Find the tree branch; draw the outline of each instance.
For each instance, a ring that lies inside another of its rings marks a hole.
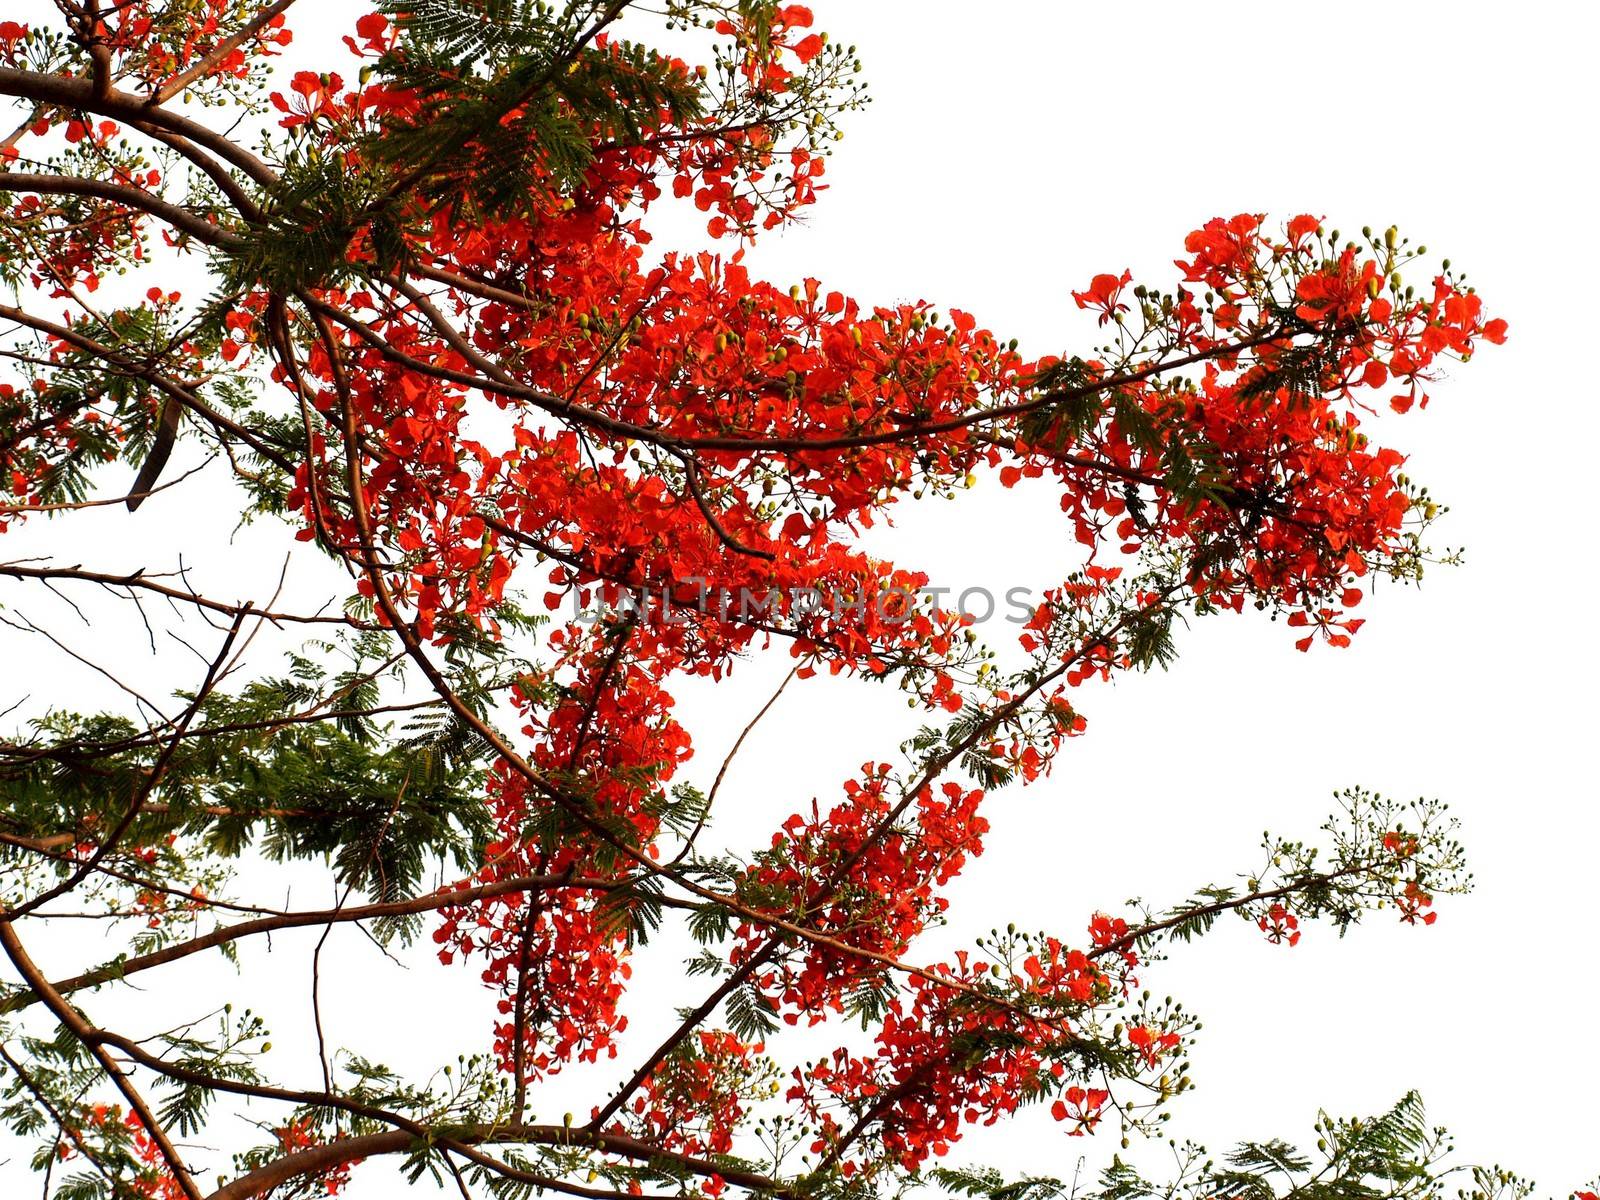
[[[0,946],[25,980],[68,1031],[89,1050],[137,1116],[189,1200],[203,1200],[202,1194],[176,1149],[140,1092],[105,1047],[108,1042],[123,1041],[94,1027],[56,992],[32,960],[16,933],[13,913],[0,914]]]
[[[0,191],[56,195],[76,195],[108,200],[151,215],[204,243],[213,246],[236,246],[242,244],[242,238],[205,220],[193,211],[165,201],[142,189],[109,181],[83,177],[0,171]]]
[[[207,75],[234,51],[260,32],[266,25],[293,5],[296,0],[278,0],[265,8],[233,34],[219,42],[209,53],[157,89],[146,103],[152,107],[165,104],[195,81]]]

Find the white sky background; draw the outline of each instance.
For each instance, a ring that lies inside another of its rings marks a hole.
[[[1160,905],[1251,867],[1261,830],[1312,835],[1345,785],[1450,801],[1479,884],[1473,896],[1441,899],[1435,927],[1403,929],[1384,913],[1343,941],[1317,926],[1291,951],[1234,922],[1147,972],[1151,989],[1180,997],[1206,1021],[1192,1060],[1199,1089],[1176,1102],[1173,1129],[1220,1149],[1239,1137],[1309,1139],[1315,1112],[1375,1113],[1415,1086],[1468,1160],[1504,1162],[1563,1195],[1600,1172],[1596,849],[1600,826],[1592,765],[1594,556],[1588,526],[1597,399],[1592,366],[1595,87],[1588,62],[1600,23],[1580,6],[986,3],[815,0],[819,26],[860,47],[875,103],[849,120],[813,216],[751,253],[753,270],[784,283],[811,275],[868,303],[920,298],[965,309],[1033,353],[1086,350],[1097,332],[1067,293],[1103,270],[1169,285],[1185,233],[1213,215],[1317,213],[1342,230],[1391,224],[1464,267],[1512,335],[1436,387],[1428,412],[1383,421],[1378,437],[1413,454],[1408,470],[1452,508],[1439,539],[1467,547],[1467,565],[1370,597],[1352,649],[1296,654],[1290,631],[1256,616],[1205,620],[1183,636],[1173,671],[1085,689],[1075,698],[1091,722],[1045,782],[994,796],[988,850],[950,890],[953,927],[930,938],[927,955],[1009,920],[1078,937],[1089,914],[1138,895]],[[890,758],[909,717],[897,692],[822,681],[790,690],[729,771],[717,827],[730,846],[751,847],[814,795],[827,804],[864,759]],[[488,1043],[487,1000],[472,969],[442,969],[422,952],[403,976],[340,931],[325,985],[332,1040],[395,1064],[435,1064]],[[1063,519],[1044,491],[1005,493],[991,480],[958,502],[909,507],[875,547],[951,587],[1048,585],[1078,561]],[[265,526],[230,541],[227,511],[197,506],[179,489],[130,516],[119,509],[5,535],[4,558],[47,552],[109,570],[169,566],[178,547],[226,594],[265,598],[287,539]],[[721,684],[678,688],[698,752],[685,777],[707,786],[727,747],[786,667],[770,655]],[[316,1079],[305,1019],[304,940],[248,948],[246,982],[277,1012],[275,1070],[293,1084]],[[1080,1152],[1094,1168],[1109,1158],[1117,1133],[1070,1141],[1038,1110],[968,1135],[961,1157],[1069,1175]],[[0,709],[27,693],[38,703],[98,704],[104,686],[31,640],[0,627]],[[153,661],[128,626],[72,627],[69,611],[38,606],[28,612],[106,660],[183,687],[199,665],[173,642]],[[674,942],[640,958],[621,1076],[683,999]],[[201,1010],[201,995],[244,995],[224,966],[188,965],[133,1009],[149,1030]],[[337,40],[365,5],[302,0],[292,63],[351,71]],[[99,960],[77,930],[35,950],[53,974]],[[0,1195],[28,1194],[23,1153],[1,1142]],[[358,1200],[393,1194],[386,1174],[366,1167],[349,1193]],[[535,1109],[543,1119],[592,1102],[593,1088]],[[91,1015],[123,1019],[105,992],[81,999]],[[0,582],[0,605],[33,597]],[[325,900],[302,882],[297,903]]]

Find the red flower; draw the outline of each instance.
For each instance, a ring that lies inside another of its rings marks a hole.
[[[1282,903],[1274,903],[1257,922],[1260,929],[1267,934],[1268,940],[1274,944],[1285,943],[1293,947],[1301,939],[1297,919]]]
[[[1102,325],[1114,319],[1117,313],[1128,311],[1128,306],[1119,302],[1121,291],[1131,280],[1131,273],[1124,271],[1121,276],[1102,274],[1095,275],[1088,289],[1083,292],[1073,292],[1072,296],[1080,309],[1095,308],[1102,312],[1098,323]]]
[[[1093,1130],[1102,1117],[1104,1107],[1111,1097],[1108,1091],[1074,1086],[1069,1088],[1052,1104],[1051,1113],[1056,1121],[1075,1121],[1075,1127],[1069,1131],[1071,1136],[1081,1136]]]
[[[1401,919],[1404,923],[1431,925],[1437,920],[1437,913],[1423,911],[1432,905],[1432,896],[1426,892],[1413,880],[1406,883],[1396,902],[1401,912]]]
[[[1181,1040],[1178,1034],[1147,1026],[1137,1025],[1129,1027],[1128,1034],[1129,1042],[1142,1056],[1147,1066],[1153,1066],[1165,1055],[1177,1047]]]

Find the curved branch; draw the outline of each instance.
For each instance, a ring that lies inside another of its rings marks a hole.
[[[173,204],[133,186],[79,176],[0,172],[0,191],[56,195],[76,195],[108,200],[155,217],[202,242],[214,246],[230,246],[243,244],[238,236],[207,221],[191,210]]]
[[[151,106],[161,106],[180,93],[192,83],[208,74],[235,50],[261,32],[264,27],[292,6],[295,0],[278,0],[261,11],[232,35],[224,39],[202,58],[159,87],[146,103]]]
[[[534,891],[567,889],[593,891],[622,890],[632,885],[634,879],[607,880],[576,877],[566,874],[515,877],[459,890],[448,890],[410,899],[319,911],[299,911],[267,916],[226,926],[147,954],[117,962],[51,984],[62,995],[117,980],[252,936],[296,928],[399,917],[423,913],[487,898]],[[19,1011],[39,1002],[40,996],[30,992],[13,996],[0,1003],[0,1014]],[[663,904],[692,907],[666,898]]]
[[[144,1098],[118,1063],[105,1049],[106,1043],[115,1039],[91,1024],[52,989],[16,934],[10,912],[0,914],[0,946],[27,983],[37,991],[65,1029],[89,1051],[136,1114],[185,1194],[191,1200],[202,1200],[202,1195],[180,1155]]]
[[[748,546],[733,536],[726,528],[715,512],[701,485],[698,464],[692,456],[685,454],[680,457],[685,470],[686,485],[707,524],[722,543],[736,553],[769,561],[775,561],[777,555],[767,550]]]
[[[919,441],[929,436],[1010,420],[1071,400],[1135,384],[1163,374],[1282,341],[1291,335],[1280,329],[1157,362],[1073,388],[1053,390],[1028,400],[975,410],[942,421],[908,424],[891,430],[820,437],[770,437],[754,434],[682,435],[616,418],[561,396],[511,380],[497,368],[492,378],[425,360],[400,350],[373,328],[330,303],[311,297],[302,297],[309,307],[349,330],[395,364],[437,380],[532,404],[548,413],[605,434],[658,446],[677,457],[705,450],[748,453],[752,455],[793,454],[864,448]],[[1087,455],[1062,454],[1053,456],[1059,464],[1157,488],[1165,485],[1162,477]]]
[[[146,590],[228,617],[239,616],[249,605],[223,603],[189,591],[160,584],[140,570],[124,574],[114,574],[90,571],[77,567],[32,567],[17,563],[0,563],[0,575],[20,579],[57,580],[73,580],[96,583],[108,587]],[[271,623],[316,624],[338,625],[359,629],[375,628],[371,624],[351,617],[291,613],[274,610],[259,610],[250,608],[251,615]]]
[[[636,1161],[667,1161],[699,1177],[717,1176],[736,1186],[792,1200],[799,1200],[798,1192],[762,1175],[693,1156],[676,1154],[623,1134],[586,1135],[562,1126],[512,1126],[479,1126],[450,1130],[448,1136],[430,1140],[403,1129],[341,1139],[282,1157],[214,1191],[206,1200],[252,1200],[291,1180],[320,1173],[354,1160],[408,1152],[429,1143],[456,1150],[485,1144],[524,1144],[582,1147]],[[606,1198],[619,1195],[611,1190],[589,1188],[548,1177],[531,1176],[539,1185],[576,1196]],[[503,1165],[490,1163],[489,1169],[505,1175]],[[527,1179],[529,1173],[514,1172]]]
[[[92,81],[80,78],[0,67],[0,95],[10,95],[55,107],[81,110],[132,124],[146,122],[186,138],[229,162],[263,186],[273,186],[278,176],[267,163],[226,137],[195,121],[148,102],[148,98],[113,88],[105,95],[96,95]]]

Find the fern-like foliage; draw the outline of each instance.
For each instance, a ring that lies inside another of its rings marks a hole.
[[[939,1168],[928,1173],[930,1180],[950,1194],[977,1200],[1050,1200],[1071,1195],[1076,1200],[1344,1200],[1442,1200],[1451,1194],[1472,1200],[1524,1200],[1534,1190],[1531,1182],[1500,1169],[1451,1164],[1452,1147],[1445,1129],[1429,1125],[1421,1099],[1415,1092],[1403,1096],[1390,1110],[1371,1118],[1336,1118],[1319,1113],[1314,1149],[1300,1149],[1280,1139],[1241,1143],[1219,1162],[1193,1142],[1177,1147],[1177,1175],[1155,1180],[1118,1155],[1088,1188],[1047,1177],[1009,1179],[997,1170],[979,1167]]]

